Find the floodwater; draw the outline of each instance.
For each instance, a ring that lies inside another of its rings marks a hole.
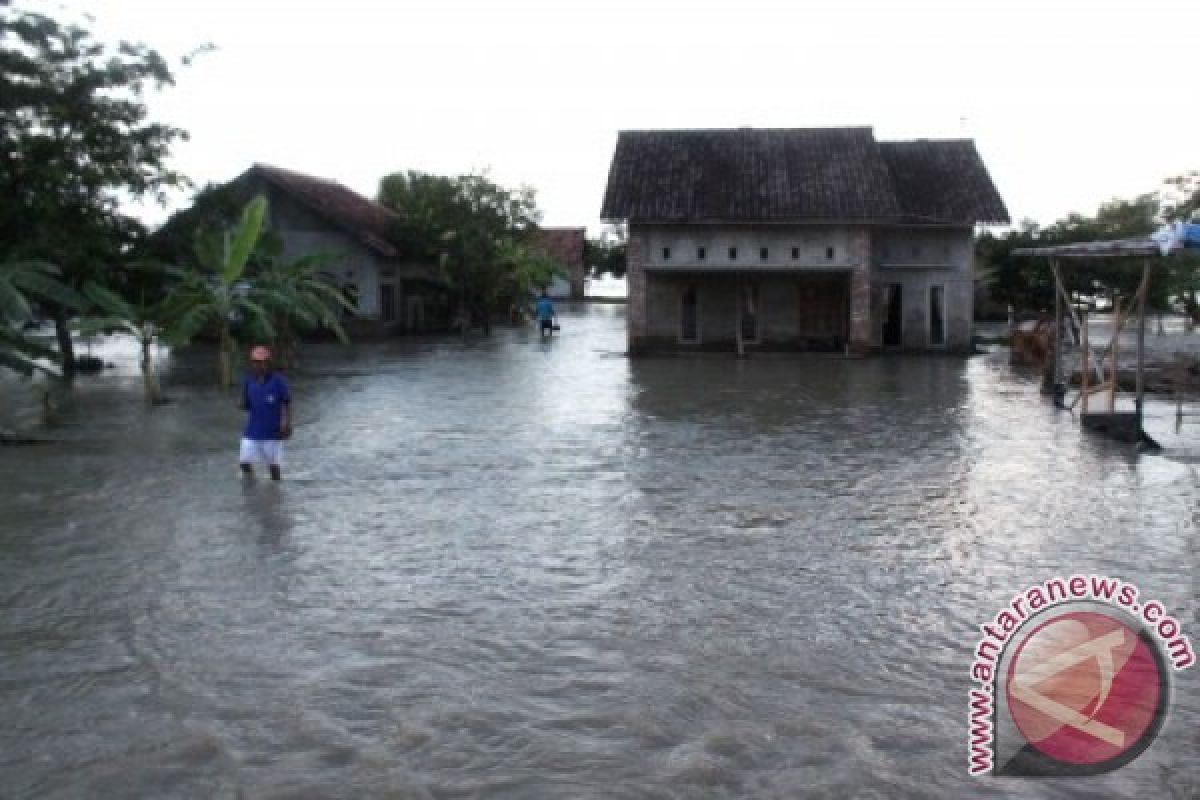
[[[234,464],[240,419],[232,398],[207,387],[210,354],[188,355],[170,363],[170,406],[144,410],[134,361],[117,352],[118,369],[80,381],[72,398],[61,398],[55,444],[0,449],[0,797],[410,798],[1195,797],[1200,790],[1200,669],[1177,672],[1172,713],[1154,746],[1122,770],[1092,779],[973,779],[966,776],[968,671],[979,632],[1017,591],[1055,575],[1096,572],[1129,580],[1172,610],[1194,642],[1200,639],[1196,459],[1143,455],[1089,435],[1038,396],[1036,376],[1013,374],[1001,353],[969,358],[695,358],[625,359],[623,307],[600,305],[564,312],[562,338],[541,342],[532,330],[500,330],[490,339],[399,340],[344,349],[320,344],[292,377],[298,423],[282,485],[241,482]],[[0,389],[14,418],[32,390],[9,383]],[[1178,446],[1169,409],[1153,407],[1151,425]]]

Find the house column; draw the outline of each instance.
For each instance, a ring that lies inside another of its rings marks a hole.
[[[868,231],[861,230],[850,233],[849,251],[849,260],[851,264],[850,278],[849,345],[851,352],[864,354],[873,350],[873,296],[871,280],[870,247],[870,236]]]
[[[629,230],[626,253],[627,309],[627,323],[628,353],[633,356],[640,352],[643,340],[646,335],[646,277],[644,267],[644,232],[631,224]]]

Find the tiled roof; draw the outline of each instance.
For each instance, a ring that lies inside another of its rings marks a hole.
[[[584,258],[585,228],[538,228],[535,239],[535,246],[542,250],[552,258],[561,262],[569,267],[578,267],[583,265]]]
[[[257,175],[377,253],[386,257],[395,257],[400,254],[390,239],[393,225],[401,218],[389,209],[335,182],[272,166],[256,164],[242,177]]]
[[[976,222],[1004,224],[1009,222],[1009,215],[972,140],[915,140],[905,141],[879,142],[879,147],[891,174],[896,193],[906,222]]]
[[[844,128],[629,131],[619,134],[601,214],[602,219],[666,222],[835,221],[905,222],[912,221],[964,224],[1008,221],[1007,212],[971,142],[933,142],[877,143],[869,127]]]

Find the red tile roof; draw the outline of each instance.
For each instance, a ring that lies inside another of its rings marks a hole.
[[[243,177],[257,175],[362,243],[375,252],[386,257],[397,257],[399,252],[391,240],[393,226],[401,219],[396,213],[336,182],[264,164],[255,164]]]

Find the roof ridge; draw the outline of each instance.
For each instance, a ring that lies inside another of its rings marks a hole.
[[[873,133],[874,127],[870,125],[846,125],[842,126],[768,127],[743,126],[731,127],[704,127],[661,129],[647,129],[641,128],[619,129],[618,134],[632,133],[637,134],[719,133],[762,132],[818,132],[841,131],[867,131]]]
[[[399,213],[339,182],[276,166],[255,162],[244,174],[257,174],[301,205],[359,240],[384,256],[393,257],[399,253],[387,234],[386,227],[392,220],[404,219]],[[334,190],[360,207],[357,213],[343,201],[339,202],[320,193]],[[372,220],[371,214],[381,215]]]

